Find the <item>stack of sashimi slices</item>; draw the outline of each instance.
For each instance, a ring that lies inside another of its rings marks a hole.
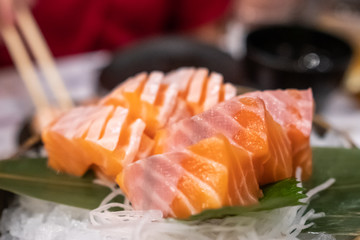
[[[228,83],[224,83],[221,75],[202,68],[182,68],[166,74],[160,72],[142,73],[128,79],[106,96],[96,105],[74,108],[55,120],[43,131],[42,136],[49,158],[49,166],[59,171],[81,176],[91,167],[99,174],[117,182],[136,210],[158,209],[162,211],[165,217],[186,218],[207,209],[227,206],[256,204],[262,195],[260,186],[294,176],[295,169],[300,166],[303,170],[303,179],[311,176],[312,160],[309,138],[312,124],[313,102],[311,90],[279,90],[247,93],[236,97],[236,88]]]

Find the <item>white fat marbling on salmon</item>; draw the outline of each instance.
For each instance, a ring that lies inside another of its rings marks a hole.
[[[175,150],[180,150],[201,140],[215,135],[220,133],[225,135],[232,144],[242,148],[233,140],[233,136],[241,130],[246,130],[234,119],[234,115],[242,109],[246,108],[247,110],[252,111],[257,115],[264,116],[264,106],[261,100],[253,98],[258,104],[258,108],[249,107],[242,104],[237,98],[219,104],[208,110],[191,118],[182,120],[179,122],[172,125],[167,129],[169,136],[166,140],[165,147],[166,151]],[[266,133],[259,131],[259,135],[266,140]]]
[[[136,75],[136,76],[129,79],[123,83],[120,87],[124,89],[122,90],[125,92],[135,92],[142,84],[146,79],[147,78],[147,74],[143,72]]]
[[[121,165],[125,166],[132,162],[134,159],[136,155],[139,148],[142,136],[146,126],[144,122],[140,119],[136,119],[134,123],[130,125],[130,136],[129,143],[126,147],[125,152],[125,156],[123,160],[123,164]]]
[[[291,156],[291,147],[290,142],[283,128],[273,120],[265,108],[264,102],[260,98],[254,97],[244,97],[240,96],[219,104],[208,110],[189,119],[185,119],[167,128],[167,135],[159,142],[164,152],[175,151],[179,151],[204,139],[215,136],[218,134],[223,134],[233,146],[246,151],[257,161],[253,163],[259,168],[257,177],[259,182],[264,173],[264,169],[269,165],[269,173],[273,172],[274,179],[283,179],[291,176],[292,169]],[[261,125],[242,125],[241,121],[237,121],[236,118],[241,118],[241,113],[250,113],[259,118],[255,123]],[[264,142],[258,149],[251,140],[246,141],[243,137],[250,132],[255,139],[260,139]],[[265,184],[272,181],[270,173],[261,184]],[[263,156],[261,151],[269,148],[270,152]],[[281,170],[273,169],[276,165],[281,166]]]
[[[108,150],[113,151],[115,150],[117,146],[119,141],[119,137],[129,112],[129,110],[121,107],[116,107],[116,108],[112,116],[107,123],[105,129],[104,134],[101,139],[100,139],[96,142],[101,146]]]
[[[152,186],[148,183],[157,181],[155,180],[150,180],[150,174],[153,179],[153,173],[147,174],[149,171],[144,170],[146,176],[147,175],[145,182],[140,176],[136,180],[131,183],[130,191],[134,192],[135,191],[142,194],[140,196],[129,194],[129,199],[132,199],[131,202],[134,209],[141,210],[161,210],[164,215],[175,215],[170,206],[169,202],[162,198],[157,189],[154,189],[154,186],[159,187],[159,182],[155,183],[157,184]],[[163,192],[171,193],[172,188],[165,188]],[[165,186],[167,184],[163,183]],[[132,189],[135,188],[136,190]],[[171,194],[174,195],[176,194]]]
[[[237,91],[235,86],[234,85],[230,83],[226,83],[225,85],[224,83],[224,101],[226,101],[236,96]]]
[[[49,162],[50,166],[56,166],[55,169],[65,171],[71,174],[82,175],[87,170],[91,163],[91,158],[88,152],[83,147],[84,142],[83,137],[87,134],[92,122],[100,116],[104,114],[106,116],[110,114],[113,108],[108,106],[88,106],[84,107],[75,108],[68,112],[51,127],[45,131],[43,133],[45,145],[49,155]],[[63,159],[71,159],[70,161],[66,161]],[[56,130],[62,130],[59,132]]]
[[[85,111],[85,107],[79,107],[77,108],[71,109],[71,110],[67,112],[59,118],[56,122],[56,123],[51,126],[51,131],[54,131],[60,134],[66,134],[66,133],[70,134],[74,134],[74,132],[68,130],[74,130],[74,122],[77,126],[79,122],[83,121],[83,119],[78,117]]]
[[[311,149],[309,139],[311,130],[314,104],[311,89],[305,90],[295,90],[289,89],[287,90],[279,90],[249,93],[245,95],[258,96],[264,100],[266,107],[276,122],[277,122],[285,129],[290,140],[292,159],[293,157],[293,170],[299,166],[303,169],[303,177],[308,177],[311,172]]]
[[[146,210],[153,209],[159,209],[163,211],[166,216],[168,213],[175,214],[170,210],[170,205],[173,201],[176,195],[176,190],[180,177],[183,176],[183,168],[178,167],[178,163],[186,156],[182,153],[171,153],[171,159],[163,155],[157,155],[151,156],[146,159],[140,160],[129,165],[123,170],[124,182],[124,188],[128,194],[128,196],[132,203],[135,209],[142,209]],[[138,188],[145,189],[142,191]]]
[[[206,83],[207,78],[208,74],[208,70],[204,68],[200,68],[196,70],[190,84],[189,89],[186,100],[191,103],[199,103],[201,99],[204,86]]]
[[[150,104],[154,104],[157,97],[160,86],[162,81],[164,77],[164,75],[163,73],[158,71],[153,71],[155,72],[151,72],[146,82],[141,95],[141,100],[149,103]]]
[[[144,133],[142,136],[142,138],[140,144],[139,149],[136,156],[134,160],[142,159],[147,157],[150,156],[155,145],[155,141],[147,135]]]
[[[179,73],[179,82],[178,87],[179,85],[179,91],[186,92],[189,87],[191,80],[193,77],[195,73],[195,68],[189,68]]]
[[[200,123],[203,121],[207,123],[210,126],[208,127],[213,129],[213,135],[216,131],[225,135],[232,139],[234,135],[242,129],[244,129],[244,127],[237,122],[232,115],[226,113],[223,109],[214,107],[208,111],[207,111],[200,115],[198,119],[196,120]]]
[[[269,128],[269,139],[268,143],[271,154],[270,158],[264,165],[264,169],[268,175],[269,172],[273,173],[271,178],[262,180],[264,184],[271,182],[274,179],[283,179],[291,177],[292,173],[292,165],[291,150],[290,143],[284,131],[275,129]],[[279,168],[283,169],[283,172],[279,173]],[[283,141],[284,138],[287,141]],[[280,126],[277,127],[281,128]]]
[[[97,118],[94,119],[91,124],[86,137],[85,138],[86,141],[91,141],[95,143],[97,142],[97,140],[102,136],[100,136],[103,129],[104,129],[106,122],[109,118],[114,109],[114,107],[112,106],[108,106],[104,108]]]
[[[311,131],[313,110],[313,101],[311,88],[307,90],[296,90],[296,93],[291,90],[277,90],[260,92],[258,91],[245,94],[248,96],[256,96],[264,100],[265,105],[268,110],[271,114],[275,121],[279,123],[283,126],[288,128],[290,125],[294,126],[304,134],[305,136],[309,136]],[[298,115],[293,109],[300,110]]]
[[[211,199],[214,199],[220,205],[222,204],[222,200],[217,191],[219,191],[217,189],[212,186],[208,183],[202,180],[197,176],[190,172],[186,170],[185,169],[185,173],[189,174],[190,177],[195,180],[195,181],[200,188],[203,189],[210,195]],[[193,158],[197,161],[201,160],[202,162],[206,162],[207,164],[215,169],[219,172],[222,172],[227,173],[228,171],[227,167],[220,163],[213,160],[194,153],[190,150],[184,149],[184,153]],[[209,179],[206,181],[210,182],[215,179]]]
[[[190,172],[186,170],[185,170],[184,174],[188,177],[191,178],[200,189],[208,194],[210,199],[213,200],[215,200],[218,206],[221,206],[222,202],[219,195],[214,188],[213,188],[207,183],[203,181],[195,175]]]
[[[183,119],[191,117],[191,113],[186,103],[186,102],[181,99],[178,99],[172,113],[171,114],[168,120],[167,125],[170,125],[175,123]]]
[[[171,126],[167,131],[169,134],[166,140],[165,146],[166,152],[171,151],[183,150],[186,147],[192,145],[205,138],[209,137],[213,135],[213,130],[208,125],[201,122],[197,121],[195,117],[185,119]]]
[[[246,154],[248,164],[245,165],[243,160],[238,158],[240,157],[235,158],[233,162],[234,166],[231,166],[229,170],[232,172],[231,176],[234,183],[235,189],[240,190],[235,192],[238,199],[234,199],[235,202],[244,205],[249,202],[254,203],[258,202],[258,198],[259,196],[254,194],[254,192],[250,191],[250,188],[254,188],[251,190],[259,191],[258,183],[255,176],[254,169],[253,164],[252,166],[251,158],[248,152],[244,151],[247,155]],[[253,172],[252,176],[248,177],[245,173],[246,169],[249,172]],[[245,191],[245,195],[240,193],[241,190]],[[246,181],[249,179],[249,180],[254,182]]]
[[[307,165],[303,166],[304,168],[309,167],[311,168],[312,162],[307,160],[312,158],[312,152],[310,147],[305,147],[294,154],[294,159],[296,159],[298,165],[294,167],[298,167],[301,163],[307,163]]]
[[[87,116],[87,117],[83,119],[85,120],[74,132],[73,138],[80,138],[84,136],[87,132],[91,124],[92,120],[98,116],[103,110],[103,106],[89,106],[87,111],[82,114],[83,116]]]
[[[206,94],[205,100],[203,106],[203,110],[205,111],[212,107],[219,102],[220,98],[220,92],[223,81],[223,76],[220,74],[212,72],[211,74],[207,85]]]
[[[229,204],[232,205],[234,205],[236,202],[242,205],[244,205],[245,202],[242,196],[239,191],[235,191],[236,197],[237,197],[237,201],[230,196],[230,192],[228,192],[227,196]],[[229,183],[231,181],[235,189],[239,189],[238,182],[237,176],[236,178],[235,175],[235,169],[230,167],[229,172],[231,179],[229,179]],[[240,175],[239,177],[241,177]]]
[[[206,158],[200,156],[190,151],[185,151],[181,152],[174,152],[158,155],[151,156],[146,159],[140,160],[127,166],[124,170],[123,174],[125,181],[124,183],[126,191],[135,209],[141,209],[145,210],[154,209],[158,209],[164,212],[164,215],[176,216],[170,207],[174,199],[178,198],[193,215],[198,212],[192,204],[188,196],[185,195],[179,188],[178,183],[181,178],[188,178],[203,192],[207,194],[211,200],[217,202],[217,204],[221,205],[222,201],[216,188],[211,186],[192,173],[185,169],[182,165],[183,159],[196,156],[196,158],[208,163],[214,170],[219,171],[227,172],[225,166]]]
[[[197,213],[195,208],[190,202],[188,198],[178,187],[178,182],[181,176],[180,174],[177,176],[171,175],[173,176],[164,176],[162,173],[164,172],[156,171],[151,171],[152,177],[154,177],[157,181],[161,182],[166,185],[169,189],[174,195],[174,196],[169,198],[169,194],[168,196],[167,194],[164,200],[168,201],[168,205],[170,205],[174,198],[177,197],[184,203],[187,208],[192,214],[193,214]],[[183,157],[182,154],[176,153],[170,153],[172,154],[160,155],[156,155],[158,161],[164,161],[164,164],[167,164],[172,165],[173,168],[177,168],[176,172],[179,173],[184,173],[184,169],[179,165],[179,161],[175,161],[177,160],[181,160],[181,158],[186,156],[184,153]],[[153,186],[148,186],[153,190]],[[169,178],[173,178],[173,179],[169,181]],[[164,195],[164,192],[162,192],[161,195]]]
[[[123,94],[123,93],[127,92],[128,93],[133,93],[139,89],[140,92],[143,85],[144,80],[145,81],[147,77],[147,73],[140,73],[132,77],[131,77],[126,80],[119,85],[109,94],[98,103],[102,105],[104,104],[107,105],[109,100],[116,100],[120,103],[126,105],[126,100]]]
[[[179,91],[184,92],[186,91],[188,87],[193,75],[195,71],[195,68],[191,67],[183,67],[166,74],[166,75],[164,79],[164,84],[171,84],[175,83],[176,84]]]
[[[65,119],[66,123],[64,122],[59,122],[59,125],[64,124],[60,127],[67,128],[66,132],[63,132],[63,136],[69,139],[74,138],[75,138],[75,136],[83,135],[84,131],[83,133],[78,132],[79,130],[83,130],[83,127],[87,127],[86,131],[88,129],[90,124],[88,122],[93,120],[91,119],[83,116],[91,116],[92,114],[91,113],[94,109],[94,107],[89,106],[91,107],[82,107],[78,112],[75,108],[74,110],[75,114],[76,112],[78,113],[74,115],[70,114],[69,115],[70,118]],[[101,107],[97,112],[96,110],[96,114],[101,114],[105,111],[110,111],[114,108],[112,107]],[[93,119],[97,116],[93,115]]]
[[[160,124],[159,128],[164,127],[172,113],[173,112],[177,102],[178,92],[178,88],[176,84],[175,83],[171,83],[166,90],[165,94],[164,101],[160,109],[157,119]]]
[[[184,149],[183,152],[189,156],[193,158],[200,159],[202,160],[200,161],[206,162],[213,167],[220,170],[221,171],[227,171],[227,169],[224,165],[209,158],[202,156],[191,151],[187,149]]]

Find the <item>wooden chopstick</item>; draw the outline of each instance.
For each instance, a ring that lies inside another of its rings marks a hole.
[[[45,93],[38,78],[37,74],[29,56],[28,55],[25,47],[22,42],[21,38],[17,30],[14,26],[5,26],[1,31],[2,36],[10,54],[18,71],[26,86],[37,110],[39,111],[44,108],[49,108],[50,106]]]
[[[44,74],[47,81],[52,91],[55,96],[60,108],[64,109],[68,109],[74,106],[70,96],[56,67],[54,59],[42,35],[40,30],[27,5],[23,4],[17,8],[15,13],[17,21],[19,28],[28,44],[38,64]]]
[[[349,144],[350,146],[350,148],[354,148],[358,149],[358,148],[357,144],[353,141],[349,134],[345,131],[343,131],[335,127],[326,121],[321,115],[317,114],[315,114],[313,119],[313,123],[322,128],[326,130],[332,130],[336,133],[343,137]]]

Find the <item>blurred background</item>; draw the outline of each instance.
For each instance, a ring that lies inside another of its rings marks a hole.
[[[335,129],[348,134],[359,148],[360,139],[360,2],[356,0],[184,0],[102,0],[67,0],[57,1],[35,0],[0,0],[0,27],[3,37],[5,30],[17,24],[16,11],[25,5],[29,7],[54,57],[61,76],[73,100],[78,103],[89,100],[105,93],[127,78],[141,71],[161,70],[166,72],[182,66],[205,67],[223,74],[225,79],[238,85],[253,89],[288,88],[313,88],[317,106],[316,110]],[[0,38],[0,158],[8,157],[16,151],[19,133],[25,120],[34,113],[34,106],[20,76],[14,66],[3,38]],[[343,140],[333,137],[331,131],[326,135],[313,137],[313,144],[322,144],[319,138],[330,138],[333,145],[341,145]],[[48,99],[54,99],[47,86]],[[39,73],[42,83],[46,86],[43,76]]]

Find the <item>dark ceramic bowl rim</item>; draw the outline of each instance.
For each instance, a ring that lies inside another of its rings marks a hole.
[[[269,67],[275,70],[279,70],[289,72],[297,72],[307,74],[313,74],[317,72],[312,70],[306,71],[301,71],[295,67],[292,62],[284,61],[280,58],[276,57],[274,54],[270,53],[261,47],[257,46],[253,39],[259,38],[263,34],[267,32],[276,31],[281,31],[285,32],[292,31],[303,31],[315,35],[324,37],[330,39],[335,42],[342,45],[345,50],[345,52],[341,55],[335,59],[332,59],[334,66],[330,70],[325,72],[333,72],[344,71],[345,67],[346,69],[351,58],[353,53],[353,49],[351,45],[346,41],[340,37],[315,28],[297,25],[272,25],[270,26],[262,27],[255,30],[249,33],[246,39],[246,46],[247,50],[246,57],[252,60],[261,64]],[[324,72],[319,72],[320,74]]]

